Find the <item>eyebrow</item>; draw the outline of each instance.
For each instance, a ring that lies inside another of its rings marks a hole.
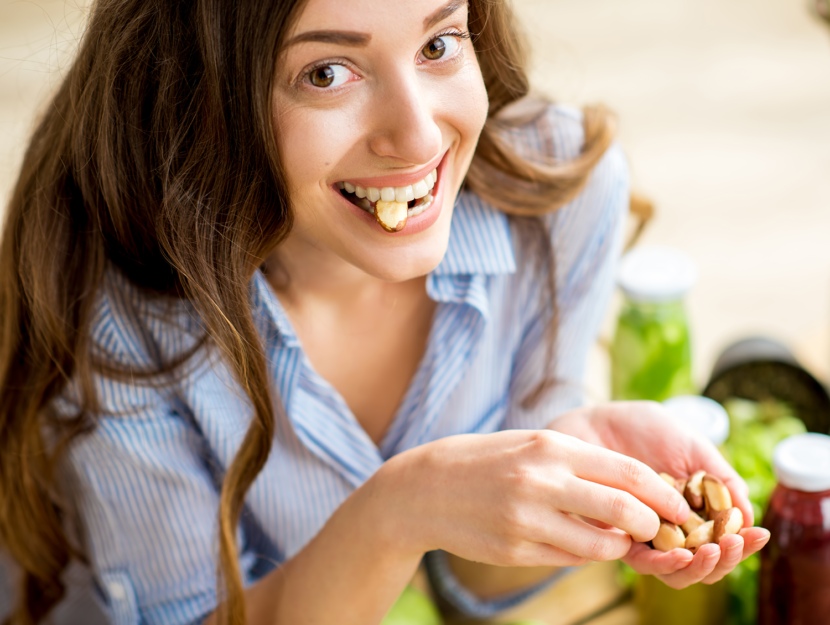
[[[372,39],[370,34],[351,31],[344,31],[322,30],[320,31],[310,31],[299,34],[287,42],[286,48],[296,44],[308,42],[316,42],[325,43],[355,47],[366,47]]]
[[[437,24],[445,20],[457,10],[462,7],[468,4],[468,0],[451,0],[448,4],[434,12],[434,13],[424,19],[424,31],[428,30]]]
[[[352,31],[319,30],[305,32],[295,36],[286,43],[285,48],[301,43],[312,42],[324,43],[354,47],[365,47],[371,42],[371,34]],[[468,0],[451,0],[448,4],[440,8],[432,14],[424,19],[424,32],[446,19],[460,8],[468,4]]]

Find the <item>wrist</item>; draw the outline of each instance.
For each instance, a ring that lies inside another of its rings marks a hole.
[[[384,552],[393,557],[404,559],[416,558],[420,561],[426,551],[433,550],[427,537],[427,524],[419,506],[417,489],[413,489],[413,484],[417,484],[412,452],[404,452],[387,461],[361,488],[362,507],[368,521],[367,527],[372,527],[376,538]]]

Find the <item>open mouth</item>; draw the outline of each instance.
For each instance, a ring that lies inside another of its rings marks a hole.
[[[363,187],[344,181],[336,183],[340,193],[353,204],[371,214],[375,214],[377,201],[405,203],[407,207],[406,214],[408,218],[414,217],[420,214],[432,204],[434,198],[432,192],[437,181],[437,168],[423,179],[413,184],[400,187]]]

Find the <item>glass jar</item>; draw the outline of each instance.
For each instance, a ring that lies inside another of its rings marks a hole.
[[[616,400],[649,400],[662,401],[673,396],[695,393],[692,377],[692,353],[689,327],[684,298],[696,280],[696,271],[693,261],[679,250],[656,246],[636,248],[624,256],[621,262],[618,281],[625,298],[619,317],[611,352],[612,368],[612,398]]]
[[[759,596],[759,625],[800,625],[830,623],[830,437],[820,434],[799,434],[786,439],[776,446],[773,458],[778,483],[772,495],[763,523],[771,533],[770,543],[761,553],[761,582]]]

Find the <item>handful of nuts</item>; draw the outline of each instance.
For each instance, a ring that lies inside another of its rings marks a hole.
[[[686,480],[676,478],[666,473],[659,473],[664,480],[683,494],[691,509],[690,515],[687,521],[679,527],[673,523],[662,520],[657,534],[652,541],[653,547],[661,551],[669,551],[675,548],[684,548],[694,553],[704,544],[713,543],[718,544],[724,535],[737,533],[743,526],[743,515],[740,509],[732,506],[732,500],[729,491],[719,478],[703,471],[697,471]]]

